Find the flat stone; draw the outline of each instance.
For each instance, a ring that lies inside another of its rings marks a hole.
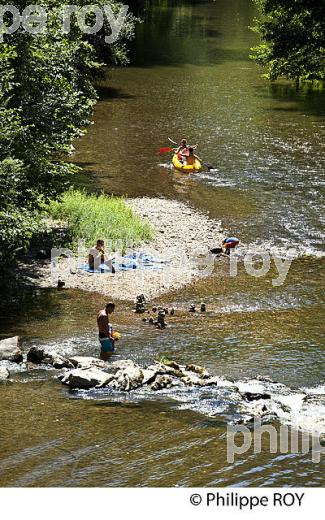
[[[67,385],[71,388],[80,389],[100,388],[105,386],[109,383],[114,379],[114,375],[105,373],[105,372],[96,368],[86,369],[81,369],[77,368],[69,372],[60,378],[62,383]]]
[[[9,361],[19,363],[23,361],[23,353],[19,345],[19,336],[8,338],[0,341],[0,361],[6,360]]]
[[[93,368],[91,367],[103,368],[103,369],[107,367],[107,363],[105,361],[101,360],[98,358],[93,357],[73,356],[75,357],[70,357],[69,360],[73,365],[74,367],[79,368]]]

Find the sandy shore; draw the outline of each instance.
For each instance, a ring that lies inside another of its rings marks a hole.
[[[115,274],[108,273],[102,274],[98,273],[94,274],[78,269],[78,264],[62,263],[59,269],[54,269],[50,262],[40,262],[20,263],[18,272],[21,284],[39,287],[56,287],[59,278],[64,281],[66,288],[76,288],[101,293],[114,299],[125,300],[134,300],[137,295],[143,293],[147,298],[152,298],[179,288],[194,281],[196,278],[209,275],[213,269],[214,256],[209,253],[210,248],[220,245],[223,237],[220,222],[211,219],[206,215],[186,204],[161,198],[137,198],[127,200],[128,205],[141,217],[149,221],[155,232],[155,237],[152,241],[144,243],[135,250],[152,255],[166,263],[155,264],[156,269],[138,269],[126,271],[117,270]]]

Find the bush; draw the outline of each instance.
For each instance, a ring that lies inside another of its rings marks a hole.
[[[112,240],[114,244],[118,240],[122,240],[124,244],[131,241],[135,244],[141,243],[141,241],[151,239],[153,235],[153,231],[149,224],[142,221],[126,204],[123,198],[113,196],[97,195],[88,195],[79,191],[68,191],[63,196],[61,201],[54,201],[50,203],[48,211],[52,218],[65,221],[68,224],[71,237],[71,245],[76,246],[78,240],[84,240],[88,247],[93,246],[97,239],[105,239]]]

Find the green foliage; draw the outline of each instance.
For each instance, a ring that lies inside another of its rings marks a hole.
[[[72,239],[72,245],[76,245],[77,241],[81,239],[86,241],[86,245],[90,247],[100,238],[114,240],[112,241],[121,240],[127,242],[131,241],[136,244],[152,238],[153,232],[149,224],[143,222],[126,204],[123,198],[112,196],[98,195],[88,195],[79,191],[68,191],[63,196],[61,201],[54,201],[50,203],[48,210],[49,214],[55,219],[67,222]]]
[[[6,159],[0,162],[0,265],[8,263],[15,255],[19,251],[25,251],[31,238],[42,226],[40,217],[38,212],[33,209],[34,205],[33,203],[23,205],[23,201],[33,198],[33,194],[29,187],[24,174],[24,167],[21,161],[10,159]]]
[[[92,81],[102,73],[105,64],[127,61],[125,41],[133,35],[134,18],[130,15],[124,25],[120,40],[112,46],[105,45],[104,34],[90,36],[82,32],[74,17],[71,18],[71,29],[68,35],[62,33],[62,7],[67,3],[60,0],[43,0],[38,4],[45,8],[48,15],[46,32],[33,35],[22,30],[4,36],[4,43],[0,44],[0,170],[1,184],[0,209],[2,229],[0,243],[4,253],[3,257],[8,257],[8,249],[15,251],[22,246],[27,247],[32,234],[38,227],[38,215],[44,203],[59,196],[70,186],[77,167],[65,160],[73,141],[84,133],[89,125],[97,95]],[[119,11],[120,3],[114,0],[97,0],[96,5],[110,4],[115,12]],[[22,10],[30,2],[15,0],[12,4]],[[77,0],[74,4],[84,5],[83,0]],[[107,35],[109,31],[107,26],[103,30]]]
[[[254,0],[260,11],[260,19],[255,20],[256,24],[253,29],[260,34],[262,40],[261,44],[253,48],[251,57],[266,69],[265,77],[273,81],[281,76],[291,80],[325,80],[325,0]]]

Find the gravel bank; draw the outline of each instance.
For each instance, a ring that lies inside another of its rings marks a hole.
[[[217,246],[221,243],[223,237],[220,222],[211,219],[205,214],[186,204],[161,198],[137,198],[128,200],[127,204],[141,217],[148,220],[155,231],[155,237],[152,241],[144,243],[136,250],[152,255],[156,258],[167,262],[163,264],[157,264],[161,269],[151,270],[143,269],[101,274],[92,274],[79,269],[68,269],[62,264],[60,271],[53,271],[49,262],[41,263],[21,264],[20,271],[25,284],[41,287],[55,287],[59,276],[64,281],[66,288],[76,288],[100,293],[115,299],[124,300],[133,300],[139,294],[144,293],[147,297],[152,298],[179,288],[193,281],[197,278],[210,274],[213,267],[213,256],[209,254],[210,247]]]

